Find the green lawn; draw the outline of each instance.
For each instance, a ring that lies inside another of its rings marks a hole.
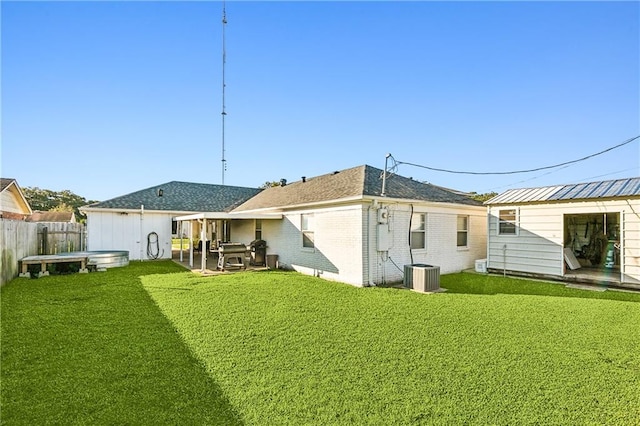
[[[149,262],[92,274],[14,280],[2,288],[2,422],[8,424],[242,424],[638,424],[640,413],[640,294],[572,290],[561,285],[464,273],[442,276],[445,293],[425,295],[404,290],[377,288],[362,289],[287,272],[248,272],[202,279],[168,262]]]
[[[243,424],[217,384],[193,355],[168,319],[164,317],[140,284],[141,276],[149,273],[184,281],[186,277],[181,268],[171,262],[132,263],[129,267],[112,269],[107,272],[46,277],[34,280],[21,278],[12,281],[1,288],[1,398],[0,417],[2,424],[36,425],[197,424],[215,424],[228,425]]]

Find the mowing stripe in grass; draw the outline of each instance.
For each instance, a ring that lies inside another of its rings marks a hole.
[[[246,273],[210,278],[158,275],[141,277],[146,289],[173,324],[248,424],[461,424],[635,424],[640,415],[640,337],[636,328],[640,320],[640,295],[621,293],[593,293],[536,283],[467,274],[442,276],[442,282],[451,292],[428,296],[403,290],[374,288],[360,289],[311,277],[277,271],[264,273]]]
[[[226,425],[241,424],[239,417],[224,397],[219,387],[192,355],[171,324],[163,316],[140,284],[141,276],[149,273],[169,276],[183,270],[171,262],[149,262],[97,273],[47,277],[35,280],[17,279],[1,288],[1,336],[2,424],[219,424]]]

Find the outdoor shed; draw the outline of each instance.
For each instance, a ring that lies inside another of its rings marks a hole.
[[[172,259],[172,238],[180,236],[188,238],[199,233],[199,228],[180,229],[175,217],[204,212],[214,212],[227,213],[261,191],[261,189],[220,185],[172,181],[108,200],[82,207],[80,210],[87,215],[87,249],[92,251],[99,250],[128,250],[130,260],[165,259]],[[229,223],[224,222],[224,227],[219,232],[219,236],[209,234],[210,239],[229,238],[233,231]]]
[[[411,264],[437,265],[442,273],[451,273],[474,267],[474,260],[486,256],[486,207],[465,195],[378,169],[364,165],[311,178],[303,177],[296,182],[288,183],[283,179],[280,185],[268,188],[233,210],[230,214],[282,214],[282,220],[264,221],[261,225],[261,235],[268,243],[268,253],[277,255],[280,267],[358,286],[364,286],[398,282],[403,281],[404,265]],[[387,187],[383,195],[383,183]]]
[[[640,177],[564,185],[509,190],[487,201],[488,211],[487,268],[491,271],[512,274],[537,276],[568,281],[580,281],[613,285],[637,286],[640,282]]]

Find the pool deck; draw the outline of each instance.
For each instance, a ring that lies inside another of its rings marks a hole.
[[[40,255],[28,256],[20,260],[21,266],[21,270],[20,277],[30,277],[30,274],[28,270],[28,265],[41,264],[41,270],[38,274],[39,277],[50,275],[47,269],[48,265],[59,263],[80,263],[81,265],[79,272],[84,274],[89,272],[87,268],[88,256],[82,255],[77,256],[64,254],[55,254],[51,255]]]

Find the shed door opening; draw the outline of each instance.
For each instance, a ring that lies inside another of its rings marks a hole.
[[[619,270],[620,264],[620,213],[594,213],[592,214],[564,215],[564,227],[565,231],[564,242],[564,247],[571,250],[582,267],[587,269],[610,270]]]

